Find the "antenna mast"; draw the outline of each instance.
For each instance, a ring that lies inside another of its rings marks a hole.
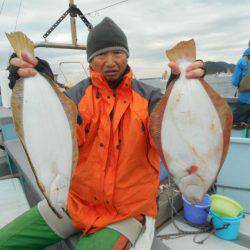
[[[77,45],[77,36],[76,21],[76,17],[71,15],[70,18],[71,28],[72,44]],[[74,0],[69,0],[69,6],[75,5]]]
[[[93,27],[92,25],[83,14],[79,8],[75,5],[75,0],[69,0],[69,6],[68,10],[63,13],[63,14],[51,27],[43,36],[45,40],[45,42],[41,42],[35,43],[35,48],[41,47],[52,48],[58,48],[73,49],[86,50],[86,45],[81,45],[77,43],[77,34],[76,21],[76,17],[79,16],[80,18],[88,28],[89,30]],[[70,21],[72,44],[60,43],[55,43],[47,42],[47,38],[51,33],[64,19],[69,13],[70,17]]]

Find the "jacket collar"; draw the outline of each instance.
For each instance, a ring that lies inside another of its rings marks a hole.
[[[117,86],[115,89],[117,94],[119,92],[130,93],[132,90],[132,71],[130,67],[128,65],[128,67],[125,71],[124,75],[119,79],[118,80]],[[101,92],[103,91],[107,91],[111,93],[113,93],[114,89],[111,88],[108,83],[105,79],[103,75],[103,74],[100,73],[95,71],[90,67],[90,76],[92,84],[98,88]]]

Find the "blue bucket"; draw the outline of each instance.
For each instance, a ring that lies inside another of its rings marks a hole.
[[[239,230],[240,222],[243,217],[243,213],[242,213],[238,216],[233,218],[227,217],[221,217],[219,216],[210,209],[209,214],[211,215],[213,223],[213,226],[216,231],[215,230],[215,235],[220,238],[226,240],[233,240],[237,239],[239,234]]]
[[[207,221],[208,214],[210,206],[210,197],[207,193],[204,197],[203,201],[200,202],[195,205],[193,205],[188,201],[186,200],[184,196],[182,196],[184,209],[184,218],[189,222],[199,225],[205,224]]]
[[[160,181],[162,181],[168,177],[168,174],[162,161],[160,159]]]

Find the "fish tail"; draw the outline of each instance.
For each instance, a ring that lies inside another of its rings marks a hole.
[[[179,43],[171,49],[170,50],[166,50],[166,55],[170,61],[178,61],[182,60],[195,61],[196,57],[196,48],[194,39],[190,39],[192,40],[184,41],[183,41]]]
[[[5,33],[12,47],[19,58],[21,58],[21,53],[24,51],[28,52],[33,58],[34,56],[34,44],[24,33],[20,32],[13,32],[11,33]]]

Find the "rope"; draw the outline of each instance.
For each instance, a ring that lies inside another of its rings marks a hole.
[[[18,19],[19,17],[22,4],[22,0],[20,0],[18,10],[18,12],[15,23],[14,31],[16,31],[17,26],[18,22]],[[8,56],[6,64],[8,64],[9,59],[12,53],[12,49],[10,46],[9,52],[9,56]]]
[[[1,3],[0,14],[1,15],[5,2],[5,0],[3,0],[2,5]]]
[[[189,222],[183,219],[183,218],[174,207],[174,192],[179,192],[171,183],[170,176],[169,178],[169,184],[167,185],[162,186],[161,188],[169,189],[170,196],[169,194],[168,199],[168,201],[171,207],[171,221],[174,226],[177,230],[179,232],[175,233],[167,234],[163,235],[159,235],[156,237],[163,240],[173,239],[186,236],[189,235],[194,235],[193,241],[198,244],[203,244],[206,239],[213,233],[213,227],[211,222],[203,225],[196,225]],[[176,223],[176,219],[174,218],[174,214],[176,214],[176,217],[179,217],[178,221],[180,221],[195,228],[199,230],[197,230],[189,231],[181,229]],[[196,236],[204,233],[210,233],[205,238],[199,241],[196,240]]]
[[[19,17],[22,4],[22,0],[20,0],[19,5],[17,18],[16,19],[14,31],[16,31],[17,26],[18,22],[18,19]]]
[[[107,6],[93,11],[91,12],[89,12],[83,15],[90,15],[99,11],[109,8],[122,3],[129,1],[130,0],[125,0],[118,2]]]

